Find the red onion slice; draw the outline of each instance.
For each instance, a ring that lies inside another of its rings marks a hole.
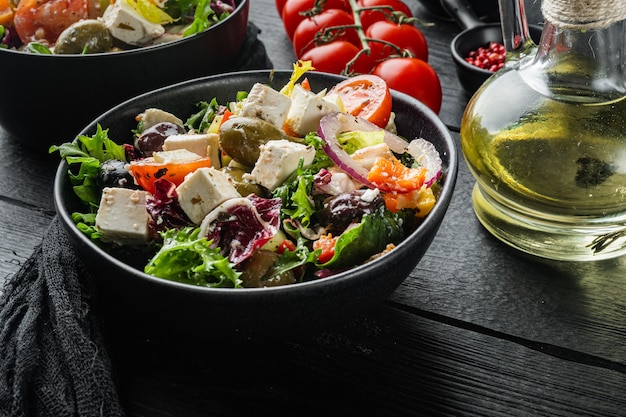
[[[370,131],[374,130],[368,125],[374,125],[378,131],[379,127],[364,120],[345,113],[333,112],[321,118],[318,130],[318,134],[322,139],[324,143],[323,148],[326,153],[340,169],[344,171],[354,179],[370,188],[375,188],[375,185],[370,182],[367,178],[369,171],[357,163],[348,153],[343,150],[338,142],[337,137],[339,133],[358,130],[363,131]]]
[[[371,188],[376,188],[367,178],[369,173],[367,169],[358,164],[349,154],[342,149],[337,140],[337,135],[343,132],[354,131],[374,131],[385,130],[384,141],[394,153],[400,154],[407,152],[411,154],[419,164],[427,169],[425,184],[429,186],[441,176],[442,164],[439,153],[431,142],[421,138],[408,142],[399,136],[364,119],[344,113],[335,112],[324,116],[320,121],[318,132],[324,143],[323,149],[338,167],[359,182]]]
[[[442,161],[439,153],[432,143],[422,138],[416,138],[409,143],[406,150],[416,161],[420,166],[426,168],[427,171],[425,179],[425,185],[429,187],[442,175]]]

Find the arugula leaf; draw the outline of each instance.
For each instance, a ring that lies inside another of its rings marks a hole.
[[[403,239],[405,234],[403,228],[403,215],[397,215],[389,211],[382,205],[378,210],[371,214],[364,215],[360,224],[356,227],[352,228],[340,235],[335,245],[335,249],[334,256],[327,262],[318,266],[334,269],[361,264],[372,256],[384,250],[389,243],[398,243]]]
[[[0,48],[8,48],[8,45],[5,43],[3,43],[5,32],[5,27],[2,25],[0,25]]]
[[[45,45],[41,43],[37,42],[32,42],[27,45],[27,48],[30,52],[38,54],[52,54],[52,51]]]
[[[79,199],[93,210],[97,209],[99,204],[100,192],[96,182],[99,168],[101,163],[110,159],[126,160],[125,146],[117,144],[108,137],[108,129],[104,130],[98,123],[96,132],[93,136],[79,135],[75,141],[50,146],[48,153],[59,152],[61,157],[65,159],[69,166],[68,173],[75,193]],[[79,168],[75,169],[78,164]]]
[[[201,101],[196,105],[201,109],[196,113],[192,114],[185,123],[186,126],[199,132],[204,132],[211,124],[215,118],[219,110],[220,106],[215,97],[209,102]]]
[[[170,229],[161,233],[163,244],[159,250],[144,268],[144,272],[150,275],[170,280],[194,285],[218,288],[242,288],[240,279],[241,273],[234,269],[235,265],[219,253],[219,248],[211,248],[212,242],[203,237],[199,237],[200,228],[187,227],[182,229]]]
[[[317,202],[311,198],[315,175],[320,170],[334,164],[322,148],[323,141],[316,133],[309,133],[304,137],[305,144],[313,146],[316,150],[316,154],[311,165],[306,168],[303,167],[303,159],[300,160],[297,168],[282,185],[276,188],[271,195],[275,198],[281,198],[283,202],[281,213],[282,219],[286,216],[302,225],[306,229],[311,223],[311,218],[319,208]]]
[[[314,265],[319,255],[319,251],[311,251],[307,245],[307,240],[298,235],[296,248],[294,251],[286,250],[281,254],[278,260],[269,270],[266,274],[266,276],[271,277],[277,276],[287,271],[296,269],[297,268],[309,264]],[[301,276],[296,278],[299,281],[301,281]],[[304,269],[303,271],[302,275],[304,274]]]

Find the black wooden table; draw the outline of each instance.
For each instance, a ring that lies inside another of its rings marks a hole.
[[[462,159],[455,196],[439,233],[423,260],[390,298],[366,316],[340,330],[324,333],[306,340],[227,343],[219,340],[201,345],[166,338],[145,340],[113,339],[111,353],[119,378],[120,393],[130,416],[262,416],[357,415],[372,416],[418,415],[514,416],[626,416],[626,258],[586,263],[554,262],[530,258],[507,248],[489,235],[474,218],[470,197],[473,180]],[[52,184],[58,156],[32,155],[0,129],[0,283],[17,270],[40,241],[54,214]],[[469,97],[459,85],[449,53],[449,42],[460,29],[455,23],[428,15],[419,3],[409,2],[414,14],[435,25],[423,29],[429,43],[430,62],[440,75],[445,95],[440,116],[457,140],[462,113]],[[276,69],[290,69],[295,60],[272,0],[251,0],[250,19],[262,29],[261,35]]]

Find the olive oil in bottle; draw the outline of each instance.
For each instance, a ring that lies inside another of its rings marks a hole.
[[[483,225],[495,236],[513,247],[537,256],[561,260],[593,260],[618,256],[626,253],[626,92],[621,51],[624,37],[624,23],[620,22],[601,29],[564,29],[547,21],[544,29],[541,44],[531,53],[510,64],[485,83],[468,104],[461,126],[461,145],[467,164],[477,181],[472,196],[475,213]]]

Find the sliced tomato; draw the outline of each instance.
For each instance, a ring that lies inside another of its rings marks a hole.
[[[211,161],[208,157],[181,163],[161,163],[157,162],[151,157],[130,162],[129,170],[133,176],[137,184],[150,193],[154,193],[155,189],[154,183],[157,179],[164,178],[178,186],[182,183],[186,175],[193,172],[199,168],[212,166]]]
[[[89,17],[89,2],[86,0],[69,0],[65,1],[45,0],[22,0],[19,3],[14,16],[14,26],[19,36],[23,43],[27,43],[36,41],[54,44],[61,32],[74,23]]]
[[[363,118],[383,128],[387,125],[391,114],[392,104],[392,100],[390,91],[385,81],[379,76],[367,74],[360,74],[347,79],[335,85],[329,92],[329,94],[338,94],[341,98],[346,111],[354,116]]]
[[[284,239],[279,245],[277,249],[278,254],[282,254],[286,251],[294,252],[297,248],[295,244],[291,240],[287,239]]]

